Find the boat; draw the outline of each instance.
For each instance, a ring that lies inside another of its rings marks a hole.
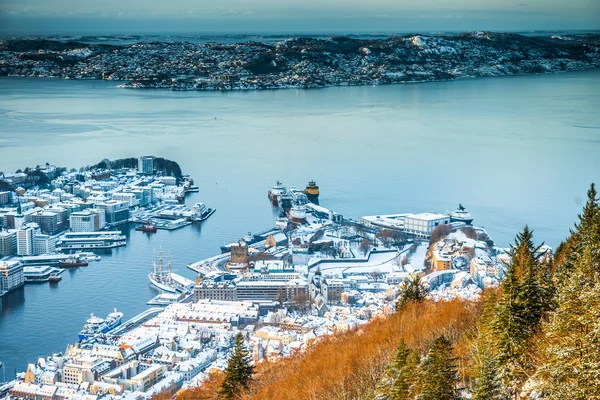
[[[276,184],[272,186],[271,190],[268,192],[268,196],[274,206],[278,206],[278,200],[279,196],[285,192],[285,186],[280,182],[278,180]]]
[[[27,267],[23,267],[23,271],[25,283],[40,283],[47,282],[52,274],[58,270],[54,267],[46,266],[29,266]]]
[[[210,217],[216,210],[216,209],[208,207],[203,203],[202,202],[198,202],[193,206],[193,210],[196,214],[197,215],[196,220],[199,221],[204,221]]]
[[[187,188],[187,192],[199,192],[199,187],[195,185],[190,185],[188,189]]]
[[[66,260],[61,262],[59,262],[58,266],[62,268],[71,268],[83,266],[88,266],[89,262],[86,260],[82,260],[78,258],[74,257],[71,257]]]
[[[319,194],[319,187],[317,186],[315,181],[309,181],[309,182],[304,191],[309,201],[315,204],[319,204],[318,200]]]
[[[157,231],[157,226],[148,221],[142,225],[137,226],[135,229],[137,231],[141,231],[147,233],[156,233]]]
[[[51,273],[48,279],[48,280],[50,284],[55,284],[59,282],[62,278],[61,276],[56,273]]]
[[[462,205],[463,204],[459,204],[458,208],[454,211],[453,212],[449,212],[448,215],[450,216],[451,222],[462,222],[466,224],[467,225],[471,225],[473,220],[472,216],[471,215]]]
[[[293,206],[290,211],[289,213],[289,217],[292,222],[298,224],[300,224],[306,221],[306,207],[304,206]]]
[[[169,257],[168,267],[166,271],[163,269],[162,256],[162,250],[161,248],[159,258],[159,263],[157,266],[156,259],[156,254],[154,254],[153,263],[153,271],[148,274],[151,285],[160,290],[164,292],[171,293],[177,293],[177,286],[176,282],[172,278],[171,274],[170,259],[170,254]]]
[[[114,311],[107,316],[106,319],[99,318],[92,313],[90,317],[86,322],[86,323],[79,334],[79,339],[80,341],[88,339],[96,335],[108,333],[110,331],[120,325],[123,314],[114,309]]]
[[[281,212],[285,213],[289,211],[292,208],[293,204],[293,199],[292,195],[286,192],[284,192],[278,196],[278,205],[280,209]]]

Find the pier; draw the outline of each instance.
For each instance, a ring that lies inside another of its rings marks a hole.
[[[163,308],[153,307],[134,317],[110,332],[111,335],[116,336],[120,335],[131,329],[132,329],[142,324],[164,310]]]

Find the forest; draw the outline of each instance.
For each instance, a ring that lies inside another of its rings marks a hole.
[[[359,329],[322,338],[303,352],[271,363],[263,362],[253,366],[241,336],[236,337],[236,345],[225,371],[212,374],[201,386],[176,393],[160,393],[154,399],[289,399],[456,400],[564,399],[583,400],[600,398],[600,206],[597,191],[592,183],[587,195],[587,201],[568,237],[556,250],[552,257],[541,257],[538,252],[542,244],[537,242],[532,230],[526,225],[517,235],[511,247],[506,276],[499,288],[486,289],[478,302],[459,300],[432,302],[416,279],[404,283],[395,312],[375,319]]]

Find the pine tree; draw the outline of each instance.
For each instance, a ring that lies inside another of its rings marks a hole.
[[[220,391],[221,396],[226,399],[234,399],[238,397],[242,391],[242,390],[247,388],[252,376],[253,371],[253,367],[250,363],[250,356],[244,345],[242,335],[238,333],[235,340],[235,345],[227,366],[225,370],[225,376]]]
[[[415,278],[405,280],[402,284],[402,291],[398,302],[396,306],[396,311],[400,311],[405,305],[411,302],[415,302],[419,303],[423,301],[426,297],[426,291],[421,284],[418,276],[413,277]]]
[[[546,398],[553,400],[567,398],[576,400],[593,399],[600,399],[600,210],[594,184],[588,192],[588,201],[571,236],[567,242],[563,262],[559,267],[562,274],[556,297],[557,306],[544,327],[545,338],[548,344],[545,350],[546,363],[540,368],[539,376],[542,382],[541,388]]]
[[[501,294],[492,324],[493,344],[496,349],[498,372],[506,392],[512,395],[516,394],[522,385],[535,368],[531,354],[531,339],[539,330],[543,313],[548,310],[550,294],[547,283],[545,265],[539,262],[536,257],[541,246],[535,247],[533,240],[533,232],[526,226],[523,231],[516,235],[515,244],[511,246],[511,258],[506,277],[501,286]]]
[[[410,352],[406,346],[404,340],[400,339],[393,365],[397,373],[397,375],[392,385],[391,392],[391,398],[395,400],[401,400],[406,398],[410,387],[409,376],[413,371],[409,371],[407,368],[407,362]]]
[[[452,345],[445,337],[441,336],[434,341],[423,363],[421,370],[419,400],[454,400],[459,398],[456,387],[458,381],[457,368],[455,364],[455,359],[452,354]]]
[[[479,320],[477,328],[477,335],[473,353],[473,357],[475,364],[473,373],[472,396],[472,400],[496,400],[500,398],[500,388],[497,370],[497,363],[495,358],[491,334],[491,329],[490,325],[493,318],[496,305],[497,297],[495,291],[485,295],[484,308]]]

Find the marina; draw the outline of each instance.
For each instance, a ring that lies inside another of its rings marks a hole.
[[[138,230],[149,233],[155,232],[155,229],[170,230],[178,229],[190,225],[195,222],[201,222],[207,220],[217,209],[207,207],[204,203],[198,202],[191,209],[182,204],[166,204],[152,207],[148,209],[141,209],[132,213],[132,222],[138,224],[142,224]]]

